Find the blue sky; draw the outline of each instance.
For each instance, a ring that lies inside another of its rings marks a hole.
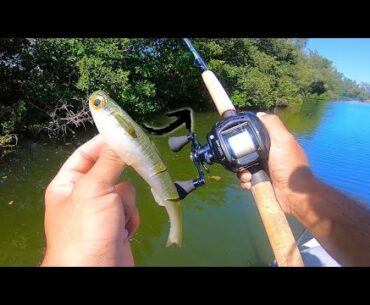
[[[358,82],[366,82],[370,83],[370,39],[360,38],[359,39],[345,38],[338,39],[336,38],[316,38],[308,40],[307,48],[312,50],[316,49],[320,54],[333,62],[339,72],[343,73],[345,77],[349,78]]]

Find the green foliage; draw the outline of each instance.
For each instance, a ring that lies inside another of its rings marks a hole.
[[[77,127],[76,118],[82,117],[86,121],[86,116],[80,114],[86,107],[86,99],[91,92],[100,89],[107,91],[121,106],[137,119],[141,118],[150,113],[162,111],[180,106],[190,106],[201,108],[212,105],[209,95],[201,79],[199,70],[194,64],[194,59],[180,39],[152,39],[98,38],[18,39],[7,38],[0,40],[0,112],[1,134],[5,135],[14,132],[22,133],[28,131],[35,133],[60,126],[67,126],[72,115],[72,123]],[[315,52],[305,53],[306,39],[275,39],[269,38],[221,39],[193,39],[195,46],[222,83],[237,107],[241,108],[252,107],[264,108],[299,103],[313,99],[369,99],[369,84],[359,85],[338,73],[332,63]]]

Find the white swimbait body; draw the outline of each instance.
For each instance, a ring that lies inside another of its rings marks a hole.
[[[102,91],[97,91],[92,94],[89,99],[89,105],[94,121],[99,132],[103,137],[104,140],[117,155],[128,165],[132,166],[145,181],[150,185],[155,201],[160,205],[165,207],[169,216],[171,226],[167,244],[169,247],[173,242],[181,246],[182,238],[182,225],[180,201],[176,188],[169,174],[165,165],[161,159],[156,147],[138,124],[120,107],[106,94]]]

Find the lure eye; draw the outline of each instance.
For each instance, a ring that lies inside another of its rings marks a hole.
[[[100,105],[101,101],[98,97],[96,100],[95,98],[94,105],[97,107]]]
[[[106,103],[106,101],[104,97],[100,95],[95,95],[97,96],[93,96],[90,100],[90,104],[91,104],[93,108],[97,110],[103,108]]]

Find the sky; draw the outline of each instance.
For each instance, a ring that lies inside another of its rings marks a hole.
[[[345,77],[352,79],[359,83],[364,82],[370,83],[370,39],[366,38],[340,38],[342,39],[334,38],[317,38],[313,39],[309,39],[306,48],[313,50],[316,49],[320,55],[325,57],[333,62],[339,72],[343,73]]]

